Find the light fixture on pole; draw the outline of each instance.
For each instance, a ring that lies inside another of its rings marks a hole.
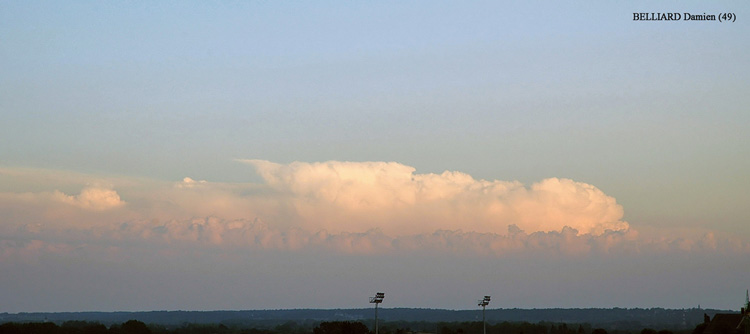
[[[375,334],[378,334],[378,304],[382,303],[384,298],[384,293],[382,292],[377,292],[375,296],[374,297],[370,297],[369,302],[375,304]]]
[[[478,301],[478,306],[482,306],[483,310],[482,309],[483,321],[483,333],[486,334],[486,328],[485,313],[485,309],[488,304],[489,304],[491,297],[489,296],[484,296],[484,298],[483,299]]]

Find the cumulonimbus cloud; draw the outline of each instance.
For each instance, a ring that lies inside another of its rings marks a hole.
[[[623,210],[616,200],[592,185],[567,179],[548,178],[527,187],[517,181],[477,180],[465,173],[447,171],[440,174],[418,174],[413,167],[393,162],[348,162],[332,161],[316,163],[297,162],[282,164],[261,160],[240,160],[253,166],[269,187],[275,191],[275,198],[296,215],[297,225],[306,229],[322,229],[333,232],[361,232],[375,227],[390,235],[403,235],[431,232],[437,230],[458,230],[505,234],[509,225],[515,225],[526,231],[560,231],[566,226],[584,234],[601,234],[607,231],[623,231],[630,227],[623,219]]]
[[[283,250],[322,249],[345,253],[363,254],[395,252],[441,252],[495,255],[529,252],[572,254],[659,251],[713,251],[750,252],[750,245],[745,241],[717,237],[711,233],[688,237],[643,237],[622,220],[623,210],[614,199],[592,185],[567,179],[549,178],[527,186],[515,181],[477,180],[465,173],[448,171],[438,174],[420,174],[412,167],[392,162],[330,162],[280,164],[259,160],[243,160],[255,168],[263,183],[218,183],[186,177],[178,182],[146,181],[141,179],[89,177],[82,175],[55,177],[53,172],[23,171],[29,180],[36,180],[38,172],[47,178],[51,188],[36,192],[0,192],[0,232],[11,238],[0,244],[6,259],[41,251],[64,252],[89,243],[130,245],[144,243],[156,246],[178,244],[192,246]],[[45,247],[23,241],[44,240]],[[81,184],[77,191],[70,185]]]
[[[302,162],[280,164],[262,160],[240,160],[253,166],[262,179],[263,183],[219,183],[185,177],[181,182],[172,183],[131,179],[105,179],[111,186],[84,186],[77,195],[69,195],[54,188],[36,193],[0,193],[0,204],[20,222],[33,211],[42,220],[53,217],[60,222],[74,222],[81,226],[143,219],[178,220],[210,216],[228,220],[260,219],[276,229],[300,229],[313,232],[324,231],[328,233],[360,233],[376,229],[389,236],[400,236],[429,233],[439,230],[459,230],[469,232],[505,234],[512,225],[530,233],[560,231],[567,226],[581,234],[601,235],[607,231],[627,231],[630,225],[623,220],[623,209],[614,199],[592,185],[568,179],[553,178],[545,179],[527,186],[517,181],[478,180],[463,172],[417,173],[415,168],[395,162],[350,162],[334,161],[310,163]],[[60,205],[100,214],[93,215],[66,209]],[[70,190],[71,186],[67,177],[60,183]]]
[[[31,181],[35,173],[42,173],[52,181],[49,189],[38,192],[0,192],[0,230],[9,235],[18,233],[25,238],[46,237],[50,239],[104,238],[108,240],[145,240],[150,242],[191,243],[219,246],[279,249],[323,248],[352,253],[365,253],[385,250],[456,249],[474,249],[499,254],[525,249],[562,249],[566,252],[585,252],[590,250],[611,248],[609,240],[629,239],[635,233],[623,219],[623,209],[614,199],[592,185],[567,179],[549,178],[527,186],[517,181],[478,180],[464,173],[449,170],[439,174],[416,172],[415,168],[394,162],[297,162],[282,164],[261,160],[241,160],[253,166],[262,179],[263,183],[219,183],[185,177],[179,182],[171,182],[93,177],[90,184],[85,175],[74,175],[74,181],[84,183],[76,195],[66,174],[58,181],[45,171],[22,171]],[[57,190],[58,185],[68,191]]]

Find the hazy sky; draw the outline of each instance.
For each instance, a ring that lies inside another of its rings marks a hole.
[[[750,254],[750,6],[743,1],[680,1],[446,2],[439,1],[243,2],[0,2],[0,312],[41,311],[183,310],[368,307],[367,296],[385,291],[384,307],[474,308],[479,297],[493,295],[492,307],[709,307],[739,309],[749,286]],[[633,22],[633,12],[736,13],[736,22]]]

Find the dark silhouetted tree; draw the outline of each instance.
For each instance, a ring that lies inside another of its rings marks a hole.
[[[28,323],[20,324],[11,322],[0,325],[0,333],[5,334],[28,334],[26,333],[35,334],[54,334],[61,333],[61,329],[55,324],[50,322],[40,323]]]
[[[123,323],[120,329],[124,334],[151,334],[151,330],[142,322],[137,320],[128,320],[127,322]]]
[[[0,324],[0,333],[9,334],[21,334],[21,327],[18,323],[9,322],[7,323]]]
[[[244,329],[240,331],[240,334],[276,334],[277,332],[273,330],[269,329],[268,329],[249,328],[251,329]]]
[[[61,329],[63,333],[70,334],[108,334],[108,328],[102,324],[97,322],[79,321],[66,321],[61,325]]]
[[[693,329],[692,334],[702,334],[708,325],[707,321],[703,323],[699,324]]]

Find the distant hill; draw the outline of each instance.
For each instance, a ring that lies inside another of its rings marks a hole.
[[[123,322],[133,319],[139,320],[149,324],[178,325],[189,323],[200,324],[219,323],[261,328],[267,328],[291,321],[302,323],[312,323],[326,321],[350,321],[354,320],[369,321],[374,318],[374,309],[300,309],[276,310],[212,311],[160,311],[138,312],[66,312],[44,313],[0,313],[0,323],[11,322],[30,322],[49,321],[57,323],[74,320],[99,322],[106,325]],[[689,309],[637,308],[631,309],[619,308],[601,309],[603,308],[573,309],[554,308],[556,309],[486,309],[486,318],[489,323],[512,322],[525,322],[534,323],[545,322],[577,324],[587,323],[595,327],[611,329],[631,329],[652,328],[681,330],[693,328],[704,320],[704,314],[711,316],[717,313],[734,313],[734,311],[693,308]],[[403,308],[379,308],[379,318],[385,322],[460,322],[481,321],[481,310],[458,310]]]

